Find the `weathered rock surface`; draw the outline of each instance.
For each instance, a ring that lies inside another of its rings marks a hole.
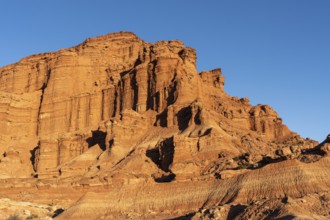
[[[54,219],[51,217],[55,217],[64,210],[51,204],[47,205],[40,204],[28,202],[19,202],[15,201],[5,198],[1,198],[0,201],[0,219],[7,219],[14,220],[27,219],[31,220],[36,219],[45,220],[49,220]]]
[[[220,69],[196,72],[196,52],[179,41],[160,41],[154,44],[145,42],[132,33],[120,32],[89,39],[77,46],[55,52],[35,55],[23,59],[17,63],[0,68],[0,151],[4,154],[0,159],[0,178],[4,183],[0,188],[0,196],[10,192],[8,197],[18,199],[16,195],[22,191],[31,191],[26,199],[30,201],[50,201],[49,194],[57,195],[56,203],[67,210],[57,217],[63,219],[171,218],[188,215],[206,219],[214,218],[223,219],[229,218],[246,219],[292,216],[330,217],[326,210],[328,203],[318,200],[317,207],[303,206],[298,210],[281,202],[288,197],[295,201],[303,197],[315,199],[313,195],[329,192],[330,172],[329,161],[330,137],[320,144],[290,131],[275,111],[267,105],[252,106],[247,98],[230,97],[224,90],[224,77]],[[32,193],[36,188],[45,193],[37,196]],[[68,194],[66,200],[62,197],[61,191]],[[76,196],[83,196],[78,202]]]

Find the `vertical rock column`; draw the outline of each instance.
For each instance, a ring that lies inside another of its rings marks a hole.
[[[136,111],[140,113],[142,113],[146,111],[147,110],[147,106],[148,88],[148,72],[146,67],[141,65],[137,67],[135,78],[136,78],[137,88],[137,95],[136,99],[137,99],[136,107]]]
[[[50,178],[58,175],[56,168],[59,164],[59,148],[58,141],[56,140],[42,140],[41,139],[39,148],[40,147],[39,151],[36,156],[36,161],[39,161],[38,162],[35,166],[38,173],[38,177],[41,178]]]
[[[106,120],[114,116],[115,112],[114,113],[115,109],[115,88],[113,87],[109,87],[111,88],[105,89],[102,92],[102,120]]]
[[[122,99],[122,103],[121,110],[127,109],[131,109],[132,107],[132,92],[133,94],[131,87],[131,75],[129,74],[127,74],[122,77],[122,92],[123,90]]]

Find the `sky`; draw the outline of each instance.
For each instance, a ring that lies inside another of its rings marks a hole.
[[[199,71],[212,69],[220,67],[226,79],[225,89],[231,96],[248,97],[252,105],[267,104],[274,108],[289,128],[303,136],[322,141],[330,131],[330,103],[328,95],[330,76],[330,0],[324,0],[225,0],[170,0],[166,1],[130,0],[113,1],[103,0],[58,0],[54,1],[36,0],[25,1],[21,0],[0,1],[0,25],[1,29],[0,40],[0,67],[17,61],[26,56],[37,53],[53,51],[79,44],[87,38],[119,31],[131,31],[147,42],[155,42],[159,40],[183,40],[185,44],[197,50],[197,67]]]

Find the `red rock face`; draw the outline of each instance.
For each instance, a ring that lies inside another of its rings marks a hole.
[[[97,188],[101,186],[114,187],[125,185],[122,192],[133,192],[146,183],[151,190],[145,189],[134,198],[138,200],[144,197],[149,201],[140,202],[134,213],[141,217],[146,209],[151,210],[147,217],[152,212],[160,212],[162,208],[166,210],[166,217],[184,214],[198,210],[216,185],[228,191],[231,181],[246,175],[247,180],[256,173],[252,173],[252,169],[262,170],[265,164],[290,159],[300,161],[317,161],[321,157],[305,155],[318,143],[300,137],[285,126],[275,111],[267,105],[251,106],[247,98],[240,99],[227,95],[224,89],[225,80],[220,69],[205,71],[198,73],[196,69],[196,52],[179,41],[160,41],[154,44],[145,42],[132,33],[120,32],[90,39],[77,46],[55,52],[35,55],[23,59],[17,63],[0,68],[0,149],[4,154],[0,164],[1,171],[0,178],[27,178],[35,184],[50,184],[57,187],[69,185],[78,187]],[[119,206],[105,207],[102,211],[112,208],[114,212],[102,217],[110,218],[129,211],[132,207],[124,202],[121,211]],[[155,209],[151,198],[145,196],[157,189],[164,191],[158,194],[167,198],[156,203],[161,207]],[[167,184],[186,199],[181,204],[173,197],[165,193]],[[200,184],[200,195],[191,195],[183,190],[184,186],[193,189],[196,183]],[[71,209],[63,218],[86,218],[91,216],[81,216]],[[232,197],[228,198],[220,190],[214,200],[235,201]],[[127,197],[112,192],[107,196],[116,196],[126,202]],[[176,204],[176,208],[181,207],[176,214],[170,203]],[[242,195],[252,189],[249,184]],[[237,201],[248,202],[241,197],[237,197]],[[102,216],[94,213],[97,218]]]

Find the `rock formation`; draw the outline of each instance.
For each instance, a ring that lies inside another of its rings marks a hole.
[[[330,190],[329,137],[321,144],[309,139],[304,139],[287,128],[274,110],[266,105],[252,106],[247,98],[230,97],[224,90],[224,77],[220,69],[196,72],[196,52],[179,41],[160,41],[154,44],[145,42],[132,33],[120,32],[89,39],[77,46],[55,52],[29,56],[14,64],[0,68],[0,151],[4,154],[0,160],[0,196],[22,201],[20,192],[27,192],[24,200],[41,203],[55,203],[65,211],[57,214],[59,219],[173,218],[177,217],[199,219],[229,219],[279,218],[290,216],[317,218],[330,218],[328,197]],[[302,198],[315,202],[315,207],[308,205],[299,205]]]

